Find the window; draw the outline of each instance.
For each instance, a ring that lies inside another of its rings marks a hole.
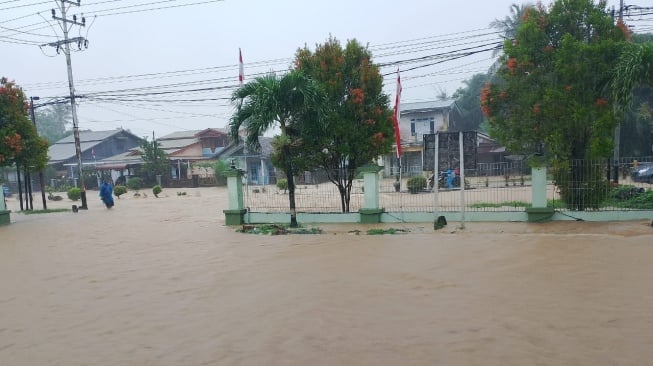
[[[411,119],[411,136],[420,136],[424,134],[434,134],[434,117],[429,117],[427,118],[419,118]]]

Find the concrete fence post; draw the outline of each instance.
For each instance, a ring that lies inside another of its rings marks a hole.
[[[0,184],[0,225],[10,224],[10,212],[11,211],[7,210],[4,193],[4,186]]]
[[[547,172],[546,167],[533,167],[531,175],[532,179],[532,185],[531,189],[532,201],[531,207],[525,209],[528,215],[528,221],[535,222],[548,221],[554,214],[554,207],[547,207],[547,200],[546,196],[547,192]]]
[[[229,208],[222,211],[225,215],[225,221],[226,225],[242,225],[244,222],[244,215],[246,211],[243,204],[243,195],[242,180],[243,172],[238,169],[232,168],[225,174],[227,178],[228,200]]]
[[[368,165],[361,168],[364,180],[363,185],[364,195],[363,206],[359,211],[361,223],[379,223],[381,220],[381,214],[384,210],[379,207],[379,172],[383,170],[383,166],[373,165]]]

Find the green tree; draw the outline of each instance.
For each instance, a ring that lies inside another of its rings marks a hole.
[[[606,157],[611,153],[613,130],[617,123],[611,107],[609,88],[610,76],[625,42],[625,33],[613,24],[612,17],[604,10],[605,2],[595,5],[589,0],[565,0],[556,2],[548,12],[542,8],[529,8],[517,33],[516,43],[506,42],[506,54],[503,58],[504,65],[500,68],[496,78],[484,88],[481,97],[482,110],[490,119],[493,134],[513,152],[532,153],[540,142],[544,142],[550,152],[561,160]]]
[[[630,107],[635,89],[640,86],[649,86],[653,85],[653,42],[638,44],[629,44],[622,54],[615,68],[612,84],[615,98],[618,106],[622,108],[626,108]]]
[[[611,101],[612,97],[609,86],[611,73],[624,46],[627,35],[623,28],[614,24],[611,14],[606,11],[606,2],[602,1],[595,5],[591,0],[557,0],[548,11],[540,6],[526,9],[514,41],[506,41],[502,65],[493,81],[484,87],[481,96],[481,104],[484,114],[489,117],[492,135],[511,150],[518,153],[533,154],[543,142],[555,162],[561,175],[556,178],[559,184],[571,181],[581,185],[587,171],[581,164],[570,172],[567,163],[573,159],[590,159],[610,156],[613,148],[613,134],[617,121]],[[584,201],[570,193],[578,191],[572,186],[565,186],[560,188],[569,205],[583,210]]]
[[[651,151],[651,139],[653,135],[653,71],[651,67],[653,63],[653,35],[643,36],[633,35],[634,43],[628,45],[622,54],[615,69],[612,83],[614,95],[618,109],[622,114],[620,155],[632,156],[649,155]]]
[[[39,137],[35,128],[29,117],[28,106],[22,89],[3,77],[0,81],[0,166],[10,166],[15,164],[19,167],[28,168],[32,170],[38,170],[43,168],[47,162],[47,153],[48,145],[46,140]]]
[[[453,130],[462,131],[477,130],[482,129],[483,123],[485,119],[480,107],[480,96],[482,87],[490,80],[489,74],[474,74],[471,79],[463,81],[464,87],[459,89],[454,93],[453,97],[456,101],[456,103],[461,112],[461,124],[453,126]]]
[[[641,86],[636,88],[633,93],[631,106],[623,111],[623,118],[620,129],[620,156],[625,157],[636,157],[652,155],[653,131],[653,88]]]
[[[298,147],[310,166],[324,168],[330,181],[336,185],[340,193],[343,212],[349,212],[352,183],[358,168],[370,163],[377,157],[390,151],[394,140],[394,133],[388,101],[388,96],[382,92],[383,79],[379,72],[379,67],[373,63],[370,51],[355,40],[349,40],[344,49],[336,39],[330,38],[323,44],[317,45],[314,53],[306,47],[297,51],[295,59],[296,69],[305,73],[321,84],[326,93],[326,101],[324,107],[324,117],[319,122],[301,125],[303,144]]]
[[[233,141],[239,141],[239,132],[243,126],[246,135],[245,144],[250,148],[256,151],[260,150],[259,136],[277,126],[281,133],[275,140],[274,148],[276,157],[272,162],[285,172],[288,183],[289,201],[291,218],[290,227],[297,227],[295,196],[294,174],[302,164],[300,159],[291,152],[300,141],[297,130],[303,119],[308,118],[321,105],[319,88],[308,78],[304,74],[294,71],[281,76],[270,74],[257,78],[237,89],[232,95],[232,103],[238,106],[230,121],[230,131]]]
[[[43,109],[37,109],[35,112],[35,119],[39,135],[47,139],[50,144],[52,144],[57,141],[72,134],[72,130],[66,127],[71,124],[71,110],[70,104],[58,103],[56,104],[50,105]]]
[[[151,142],[146,139],[139,145],[142,152],[142,158],[144,162],[141,168],[142,177],[146,184],[157,184],[156,176],[159,175],[166,177],[170,169],[170,164],[167,155],[164,150],[160,148],[160,143],[153,139]]]

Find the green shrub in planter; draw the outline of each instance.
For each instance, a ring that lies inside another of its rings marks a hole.
[[[127,187],[131,190],[140,190],[143,186],[143,182],[142,178],[138,177],[131,177],[127,182]]]
[[[421,190],[425,189],[427,182],[426,178],[423,176],[413,176],[415,177],[410,177],[407,182],[407,186],[410,192],[412,193],[416,193]]]
[[[118,185],[114,187],[114,195],[119,198],[120,198],[120,195],[127,193],[127,187],[122,185]]]
[[[152,189],[154,195],[158,198],[158,194],[160,194],[162,190],[161,186],[159,185],[155,185]]]
[[[79,200],[81,197],[81,190],[80,188],[72,187],[74,188],[70,188],[67,192],[67,195],[70,200],[75,201]]]
[[[283,190],[285,192],[288,188],[288,184],[287,179],[279,179],[276,185],[279,190]]]

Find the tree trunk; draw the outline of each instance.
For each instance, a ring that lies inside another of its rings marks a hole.
[[[292,164],[290,160],[290,152],[287,146],[284,146],[283,149],[286,171],[286,175],[288,184],[289,200],[291,220],[290,225],[291,228],[295,228],[299,226],[298,225],[296,215],[295,192],[295,185]]]
[[[23,203],[23,193],[22,189],[21,176],[20,167],[18,163],[16,163],[17,181],[19,195],[20,209],[22,212],[24,208]]]

